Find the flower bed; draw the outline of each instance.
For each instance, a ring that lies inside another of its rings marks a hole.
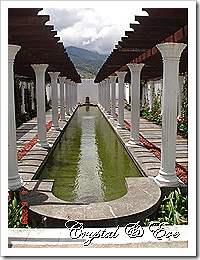
[[[27,143],[24,147],[17,152],[18,160],[19,161],[29,152],[27,151],[31,151],[30,150],[37,142],[38,136],[37,133],[35,137],[31,139],[31,141]],[[46,131],[47,133],[50,129],[52,125],[52,120],[47,124],[46,125]]]

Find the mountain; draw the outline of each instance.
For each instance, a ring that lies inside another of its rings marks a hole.
[[[72,46],[68,46],[70,47],[66,47],[66,52],[67,50],[68,55],[74,64],[74,65],[81,77],[81,78],[92,79],[90,78],[95,78],[99,70],[105,61],[108,55],[102,55],[95,51],[90,51],[85,49]]]
[[[86,49],[76,47],[72,46],[68,46],[70,47],[66,47],[66,50],[69,56],[74,56],[88,59],[99,60],[105,61],[108,55],[104,55],[100,54],[96,51],[90,51]]]

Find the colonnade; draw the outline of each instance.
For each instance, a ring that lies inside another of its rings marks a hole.
[[[8,115],[8,156],[9,160],[8,167],[8,188],[12,190],[16,190],[22,187],[22,182],[18,173],[18,162],[17,155],[16,134],[15,112],[14,93],[14,76],[13,67],[16,54],[20,50],[20,46],[8,44],[8,49]],[[59,130],[58,115],[58,80],[60,85],[60,121],[66,120],[65,115],[71,115],[77,106],[77,83],[76,83],[65,77],[58,77],[61,72],[48,72],[50,76],[51,80],[52,111],[52,126],[57,130]],[[32,64],[31,66],[35,73],[36,81],[37,112],[37,124],[38,138],[37,145],[45,148],[49,148],[50,146],[47,140],[46,133],[45,93],[45,74],[49,64]],[[22,110],[24,111],[24,102],[22,102],[23,105]],[[66,99],[66,105],[65,107],[64,96]],[[65,95],[63,94],[65,89]]]
[[[176,153],[177,118],[177,100],[180,100],[180,86],[182,83],[180,78],[179,80],[179,63],[182,51],[186,48],[186,44],[169,42],[169,43],[158,44],[157,47],[161,54],[163,63],[163,73],[162,114],[162,135],[161,158],[161,164],[159,172],[155,179],[161,186],[169,186],[171,187],[179,185],[179,180],[176,175],[175,167]],[[98,88],[99,105],[104,112],[111,114],[111,118],[116,119],[115,114],[115,104],[116,98],[114,89],[116,88],[116,80],[118,77],[118,88],[119,86],[118,95],[118,121],[117,128],[125,129],[124,120],[124,80],[127,72],[123,71],[117,71],[115,76],[112,75],[108,78],[99,83]],[[139,64],[133,63],[131,64],[127,64],[131,74],[131,126],[130,139],[127,145],[140,145],[139,132],[140,95],[140,76],[142,68],[145,64]],[[153,82],[151,81],[148,85],[148,96],[151,108],[152,108],[152,86]],[[111,87],[111,100],[110,97],[110,85]],[[180,111],[180,107],[178,105],[178,111]]]
[[[177,115],[177,102],[180,83],[178,79],[179,71],[179,63],[182,52],[187,44],[179,43],[163,43],[156,46],[161,53],[163,62],[163,87],[162,110],[163,111],[162,124],[161,168],[155,179],[159,184],[166,186],[178,186],[179,180],[176,176],[175,166],[176,152]],[[22,185],[18,172],[17,149],[16,142],[16,130],[14,104],[14,82],[13,67],[15,56],[20,49],[20,46],[13,45],[9,45],[8,52],[8,104],[8,156],[9,160],[8,169],[8,186],[10,190],[15,190],[21,187]],[[65,120],[65,114],[70,115],[75,109],[77,105],[77,84],[69,79],[62,77],[58,77],[61,72],[49,72],[51,80],[52,94],[52,118],[55,129],[59,129],[58,118],[58,79],[60,83],[60,120]],[[118,100],[118,121],[117,128],[125,129],[124,120],[124,80],[127,72],[123,71],[117,71],[116,76],[112,76],[99,83],[99,93],[98,91],[99,105],[103,111],[111,116],[112,119],[116,120],[115,111],[116,91],[115,93],[116,83],[116,79],[118,78],[119,95]],[[32,67],[35,73],[36,79],[37,109],[38,139],[38,145],[46,148],[50,148],[46,137],[45,98],[45,74],[48,64],[33,64]],[[131,117],[131,129],[129,145],[136,145],[140,144],[139,137],[139,121],[140,99],[140,76],[142,68],[145,64],[139,64],[133,63],[127,65],[131,73],[131,100],[132,104]],[[64,104],[64,88],[65,89],[66,107]]]

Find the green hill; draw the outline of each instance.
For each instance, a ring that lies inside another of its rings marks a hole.
[[[97,52],[94,52],[80,48],[79,48],[71,46],[66,48],[68,55],[74,64],[74,65],[81,77],[81,78],[90,79],[95,78],[99,70],[105,61],[107,55],[102,55]]]

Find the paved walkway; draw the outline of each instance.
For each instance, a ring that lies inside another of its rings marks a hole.
[[[157,147],[161,148],[162,134],[162,130],[161,126],[157,125],[154,123],[147,120],[143,118],[140,118],[140,134],[150,142],[157,146]],[[184,138],[179,135],[177,135],[176,155],[176,162],[177,162],[183,166],[186,167],[188,167],[188,140]],[[131,112],[125,109],[124,112],[124,119],[128,122],[130,123],[131,121]]]

